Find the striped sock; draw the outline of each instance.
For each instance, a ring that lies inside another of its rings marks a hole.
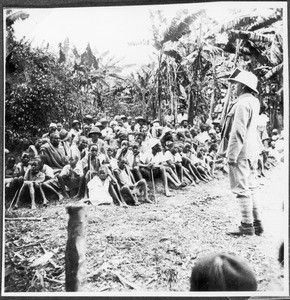
[[[259,203],[260,202],[258,197],[256,196],[258,195],[251,195],[253,202],[253,216],[254,220],[261,220],[260,212],[259,207],[260,206]]]
[[[253,222],[253,214],[252,216],[253,208],[252,199],[248,197],[238,197],[240,208],[241,213],[242,217],[242,222],[248,224],[252,224]]]

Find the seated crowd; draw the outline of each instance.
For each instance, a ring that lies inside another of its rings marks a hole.
[[[61,123],[51,123],[47,132],[32,145],[22,153],[19,163],[9,151],[5,149],[5,188],[12,196],[10,207],[17,209],[25,192],[28,191],[31,199],[31,208],[36,208],[35,193],[39,193],[43,199],[43,205],[47,205],[48,201],[46,193],[55,194],[60,201],[64,198],[71,198],[96,205],[112,203],[123,206],[140,204],[140,200],[144,203],[151,203],[148,194],[147,181],[153,181],[160,176],[162,181],[165,195],[169,197],[171,193],[169,187],[180,189],[188,185],[195,185],[201,182],[207,182],[214,178],[216,169],[227,173],[227,165],[224,159],[217,157],[218,146],[221,138],[219,125],[213,126],[202,123],[198,126],[189,126],[187,119],[181,119],[179,123],[174,126],[172,121],[166,121],[163,127],[157,119],[149,123],[143,117],[130,118],[123,115],[114,117],[111,121],[103,118],[96,122],[91,116],[87,115],[82,122],[74,119],[71,130],[66,130]],[[263,168],[269,168],[268,157],[273,156],[277,161],[281,160],[282,147],[280,141],[284,138],[274,130],[271,136],[262,141],[259,169],[260,176],[264,176]]]

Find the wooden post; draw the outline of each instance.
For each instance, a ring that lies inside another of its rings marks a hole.
[[[66,210],[69,215],[68,228],[68,237],[66,246],[65,257],[65,264],[66,278],[65,283],[66,287],[66,291],[71,291],[73,292],[81,290],[86,278],[86,256],[85,258],[86,250],[86,241],[85,237],[86,233],[86,206],[82,204],[75,205],[70,205],[66,206]]]

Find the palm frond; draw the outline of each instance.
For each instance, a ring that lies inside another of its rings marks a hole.
[[[275,64],[280,64],[283,60],[283,43],[282,36],[278,34],[277,33],[274,37],[270,50],[270,57],[271,61]]]
[[[270,26],[274,23],[278,21],[282,20],[282,12],[283,12],[281,8],[277,8],[271,15],[267,16],[259,16],[255,22],[255,23],[249,26],[248,29],[250,31],[254,31],[262,28],[266,28]]]
[[[18,11],[16,12],[11,14],[6,17],[6,25],[7,27],[12,26],[15,22],[16,21],[19,19],[24,20],[29,17],[29,14],[22,11]]]
[[[161,44],[163,44],[169,41],[175,42],[179,40],[182,36],[187,34],[191,32],[190,25],[190,24],[200,16],[205,14],[205,10],[201,10],[196,13],[188,16],[187,16],[182,20],[180,20],[180,16],[173,18],[173,19],[170,25],[165,32],[163,40],[162,39]]]
[[[230,33],[232,38],[238,39],[251,40],[255,42],[271,42],[272,40],[272,38],[266,35],[260,34],[255,33],[255,32],[240,30],[232,30]]]
[[[243,46],[240,50],[241,53],[244,54],[251,56],[254,56],[257,61],[262,65],[271,65],[271,63],[268,58],[254,42],[250,41],[246,41],[243,45]]]
[[[158,51],[162,49],[162,44],[160,43],[161,39],[160,34],[160,24],[158,27],[155,22],[156,16],[157,15],[159,22],[163,23],[166,21],[161,17],[161,13],[160,11],[153,13],[151,10],[150,13],[150,17],[152,25],[152,28],[154,43],[153,45]]]
[[[280,64],[274,67],[268,72],[265,74],[263,78],[266,80],[267,80],[274,76],[275,75],[282,73],[283,67],[283,63]]]
[[[108,76],[114,78],[124,81],[125,80],[124,77],[118,75],[114,73],[109,73]]]
[[[182,61],[182,57],[179,53],[178,51],[174,50],[170,50],[168,51],[164,51],[164,54],[175,59],[176,62],[179,63]]]
[[[202,50],[211,54],[219,55],[224,51],[221,48],[210,44],[204,44],[202,48]]]
[[[256,15],[250,14],[237,14],[239,15],[234,15],[232,19],[225,23],[221,25],[218,29],[221,33],[225,32],[229,30],[236,30],[242,28],[248,29],[249,26],[256,21],[257,17]]]

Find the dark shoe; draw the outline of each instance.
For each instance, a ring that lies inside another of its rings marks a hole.
[[[238,231],[234,232],[228,232],[229,235],[239,236],[244,235],[254,235],[255,231],[254,230],[253,224],[242,223],[241,221],[241,224],[238,229]]]
[[[264,229],[263,228],[260,220],[255,220],[253,224],[254,226],[254,230],[255,234],[259,236],[260,235],[264,232]]]

